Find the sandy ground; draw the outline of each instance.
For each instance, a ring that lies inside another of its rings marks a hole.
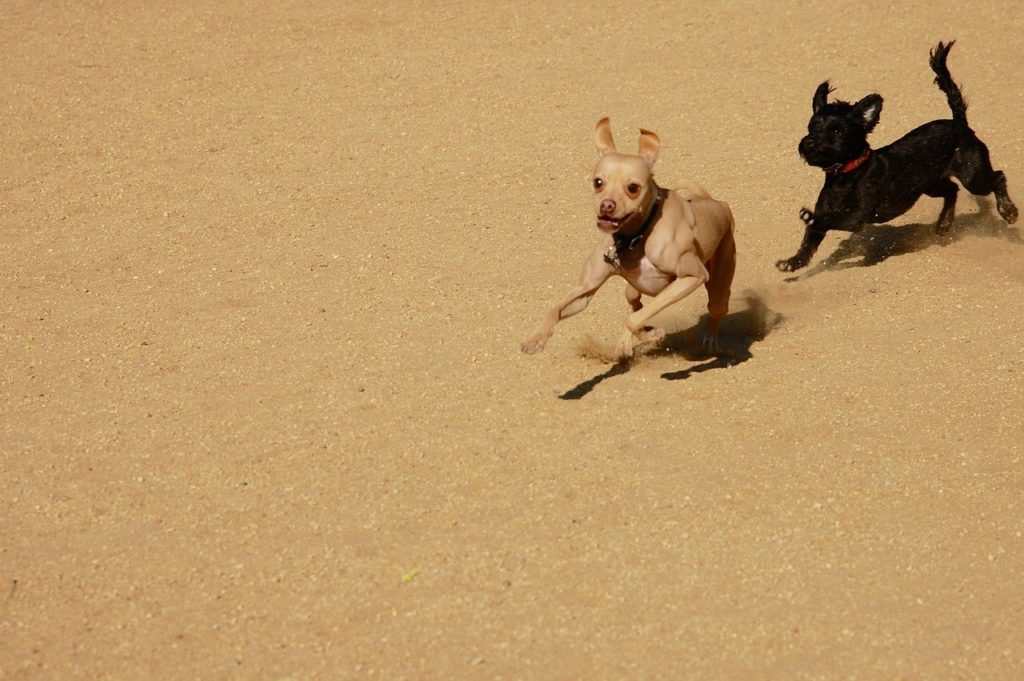
[[[228,679],[1024,679],[1024,348],[1024,243],[982,202],[962,192],[952,244],[937,244],[929,232],[940,202],[926,198],[901,219],[852,239],[830,235],[811,268],[792,282],[772,267],[800,241],[799,206],[812,204],[823,178],[796,155],[816,84],[830,77],[842,99],[880,91],[885,101],[875,146],[949,111],[926,66],[930,46],[957,37],[949,65],[971,101],[970,119],[1024,206],[1024,8],[1007,2],[832,3],[525,3],[279,2],[5,2],[0,4],[0,464],[0,679]],[[622,148],[642,125],[664,140],[658,178],[695,177],[732,206],[738,222],[739,268],[723,337],[732,359],[701,358],[695,351],[703,293],[662,314],[670,346],[619,368],[599,359],[618,337],[626,309],[617,280],[582,314],[561,324],[542,355],[522,356],[517,345],[570,286],[596,236],[588,187],[594,121],[609,114]]]

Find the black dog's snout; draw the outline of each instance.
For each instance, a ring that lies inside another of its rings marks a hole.
[[[807,155],[808,153],[812,153],[818,149],[818,144],[811,136],[806,136],[799,142],[798,150],[801,155]]]

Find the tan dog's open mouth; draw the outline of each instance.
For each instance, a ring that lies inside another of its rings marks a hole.
[[[617,231],[632,215],[632,212],[620,218],[616,218],[609,216],[597,216],[597,227],[603,231],[610,233]]]

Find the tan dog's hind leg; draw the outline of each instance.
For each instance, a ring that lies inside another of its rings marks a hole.
[[[709,278],[705,285],[708,293],[708,306],[709,318],[704,331],[701,336],[701,345],[707,351],[715,351],[719,350],[718,329],[720,320],[727,314],[736,262],[736,248],[732,228],[723,237],[711,259],[707,263]]]
[[[633,312],[640,310],[643,306],[641,299],[641,292],[627,282],[625,290],[625,297]]]
[[[647,326],[637,334],[638,340],[643,343],[658,344],[664,340],[665,336],[664,330],[660,328]],[[643,308],[643,304],[641,300],[641,293],[634,287],[627,283],[625,291],[625,297],[633,312],[637,312]]]

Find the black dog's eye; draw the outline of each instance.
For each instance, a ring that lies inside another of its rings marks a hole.
[[[599,190],[603,187],[604,183],[602,179],[600,178],[594,178],[593,183],[594,188],[595,190]]]
[[[627,186],[627,190],[629,194],[633,195],[637,194],[640,190],[640,185],[636,183],[631,183]]]

